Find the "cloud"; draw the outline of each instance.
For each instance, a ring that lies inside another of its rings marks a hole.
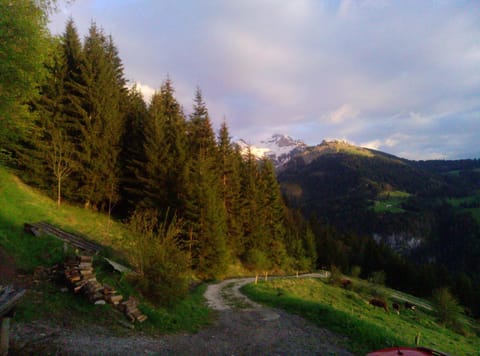
[[[145,95],[158,88],[168,75],[172,78],[178,99],[188,113],[196,86],[201,88],[216,128],[226,116],[232,136],[253,140],[280,131],[304,139],[310,144],[316,144],[328,137],[368,143],[394,154],[404,154],[410,157],[480,157],[475,133],[480,131],[480,10],[480,2],[467,1],[449,2],[359,0],[325,1],[310,0],[174,1],[140,0],[136,1],[82,0],[66,6],[66,10],[56,15],[50,26],[55,33],[62,33],[67,17],[72,15],[83,37],[92,19],[112,35],[122,58],[127,78],[145,86]]]
[[[344,122],[345,120],[354,118],[358,115],[358,111],[357,111],[347,104],[344,104],[339,108],[328,115],[328,120],[335,124],[336,124]]]
[[[155,89],[148,85],[147,84],[143,84],[139,82],[136,82],[131,85],[131,86],[135,85],[140,91],[141,92],[146,103],[149,103],[151,100],[151,98],[155,92]]]

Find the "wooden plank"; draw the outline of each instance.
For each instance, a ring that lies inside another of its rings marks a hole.
[[[25,293],[25,289],[18,290],[14,290],[11,286],[7,286],[0,291],[0,317],[5,315],[18,303]]]
[[[48,223],[44,222],[39,222],[32,224],[26,224],[25,229],[33,233],[33,229],[36,229],[45,233],[51,235],[60,239],[61,240],[69,243],[75,247],[87,251],[99,252],[103,247],[100,245],[85,238],[85,237],[75,234],[69,233],[54,226]]]
[[[113,267],[113,269],[121,273],[129,273],[133,271],[129,268],[119,263],[114,261],[107,258],[103,258]]]

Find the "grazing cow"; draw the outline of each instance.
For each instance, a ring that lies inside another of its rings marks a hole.
[[[392,302],[392,307],[396,312],[399,316],[400,312],[400,305],[398,303],[394,302],[393,304]]]
[[[352,283],[353,282],[349,279],[342,279],[340,282],[343,288],[347,289],[347,288],[351,287]]]
[[[404,305],[405,309],[408,309],[414,311],[416,310],[416,306],[413,304],[409,302],[405,301]]]
[[[369,301],[369,304],[374,306],[383,308],[385,311],[386,312],[388,313],[388,307],[387,303],[384,300],[373,298]]]

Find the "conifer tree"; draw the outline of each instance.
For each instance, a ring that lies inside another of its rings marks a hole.
[[[107,40],[101,29],[93,23],[90,28],[83,47],[84,61],[81,66],[81,75],[85,85],[80,90],[83,99],[79,107],[81,115],[81,128],[82,140],[80,146],[83,185],[81,188],[86,206],[105,208],[110,212],[114,203],[118,200],[119,169],[117,160],[120,149],[120,141],[123,129],[123,115],[120,110],[120,105],[123,89],[119,82],[119,73],[118,58],[111,56],[113,44]]]
[[[162,213],[169,211],[182,219],[183,214],[185,183],[186,135],[186,121],[180,106],[174,96],[174,90],[171,82],[168,78],[161,87],[159,92],[154,93],[152,97],[145,126],[145,140],[143,146],[144,163],[136,171],[137,178],[143,191],[144,199],[138,204],[145,208],[153,208]]]
[[[258,198],[261,209],[261,214],[265,230],[264,243],[267,247],[268,254],[272,260],[272,264],[277,267],[287,267],[287,253],[285,245],[285,206],[281,196],[279,184],[276,178],[275,172],[272,161],[264,157],[261,162],[260,167],[259,182],[260,188],[258,191]]]
[[[218,277],[224,271],[227,259],[226,236],[226,214],[222,199],[220,182],[220,172],[217,166],[217,150],[214,133],[212,129],[207,109],[199,89],[197,89],[194,102],[194,109],[187,126],[189,142],[188,179],[187,190],[186,209],[190,235],[196,243],[192,251],[192,265],[200,274],[209,278]]]
[[[242,224],[244,247],[244,254],[253,248],[262,251],[267,251],[267,246],[265,242],[266,231],[262,214],[261,203],[259,200],[259,172],[258,165],[254,156],[249,150],[242,161],[240,174],[241,178],[241,212],[240,217]]]
[[[241,209],[241,192],[240,169],[242,158],[238,148],[232,144],[227,125],[225,121],[221,125],[218,137],[218,149],[220,169],[221,189],[224,208],[226,212],[227,228],[227,243],[230,253],[236,257],[240,257],[244,251],[242,238]]]
[[[34,173],[40,187],[49,188],[55,183],[56,189],[57,206],[60,206],[62,199],[62,185],[66,179],[75,170],[76,154],[75,146],[68,132],[68,121],[65,106],[65,82],[67,71],[67,67],[61,46],[59,44],[56,51],[52,53],[52,60],[45,64],[48,71],[48,77],[41,89],[41,95],[34,103],[36,111],[36,125],[30,136],[30,143],[33,150],[27,150],[29,157],[24,157],[29,163],[29,167]],[[56,181],[52,182],[52,173]]]
[[[139,89],[135,85],[128,91],[125,103],[125,128],[121,144],[122,147],[119,160],[120,160],[121,173],[120,192],[122,200],[120,210],[120,215],[126,216],[135,209],[135,207],[143,198],[143,189],[138,189],[137,172],[143,165],[145,161],[145,157],[143,147],[145,140],[145,131],[148,112],[146,104]]]

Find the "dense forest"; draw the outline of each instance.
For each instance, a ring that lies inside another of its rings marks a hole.
[[[59,206],[65,202],[108,214],[111,218],[123,221],[142,237],[135,246],[143,254],[138,266],[147,278],[143,289],[155,295],[151,287],[168,281],[172,272],[192,271],[196,277],[205,280],[223,277],[229,265],[238,265],[257,273],[265,271],[278,272],[307,271],[315,268],[337,266],[345,273],[360,268],[364,277],[383,270],[389,285],[425,296],[438,287],[449,285],[461,301],[477,316],[480,311],[477,302],[480,298],[479,274],[467,273],[464,266],[448,271],[445,263],[432,263],[426,259],[417,264],[373,239],[372,224],[381,220],[372,217],[371,200],[381,188],[365,181],[364,175],[382,173],[397,183],[411,186],[412,197],[407,202],[417,207],[426,201],[418,198],[453,186],[426,173],[426,165],[431,170],[443,170],[441,163],[417,163],[424,166],[422,170],[383,162],[381,171],[376,168],[380,161],[359,158],[344,160],[332,155],[326,160],[318,160],[307,166],[297,162],[291,163],[306,181],[309,204],[303,206],[287,195],[288,205],[282,194],[272,163],[266,159],[259,161],[251,154],[243,155],[230,138],[227,121],[215,132],[200,87],[193,94],[191,114],[187,115],[176,98],[173,80],[167,77],[146,104],[139,89],[127,82],[119,52],[112,37],[93,23],[82,41],[72,20],[68,21],[62,36],[51,37],[46,26],[49,2],[20,1],[14,2],[0,0],[1,28],[5,54],[0,55],[0,158],[3,164],[15,168],[23,180],[54,198]],[[471,218],[438,208],[446,228],[438,225],[438,238],[450,241],[448,231],[464,237],[464,222]],[[474,252],[478,247],[478,225],[471,223],[467,232],[474,237]],[[326,170],[320,183],[302,170]],[[283,172],[283,181],[288,180],[288,172]],[[384,223],[388,221],[388,214],[383,214]],[[353,171],[349,165],[362,168]],[[467,267],[475,265],[470,259]],[[166,268],[171,274],[161,273]]]
[[[3,160],[17,169],[24,180],[42,190],[56,200],[58,205],[66,202],[109,214],[113,218],[129,222],[140,230],[148,226],[155,234],[164,228],[180,230],[175,237],[175,245],[184,252],[188,267],[202,280],[223,277],[228,264],[240,263],[251,271],[274,271],[311,270],[315,263],[315,250],[312,235],[302,220],[287,209],[282,198],[272,163],[268,160],[258,161],[250,154],[243,156],[231,141],[226,121],[215,135],[207,108],[198,87],[192,101],[193,109],[187,116],[176,98],[172,81],[168,77],[146,105],[136,86],[129,87],[124,75],[122,63],[112,37],[107,35],[96,24],[92,24],[87,35],[81,40],[74,23],[71,19],[60,38],[49,38],[50,46],[44,61],[43,76],[38,82],[38,95],[32,95],[25,101],[26,111],[22,117],[12,119],[11,135],[5,138],[3,145]]]
[[[480,291],[479,285],[480,271],[478,263],[480,256],[480,222],[478,218],[480,197],[480,161],[476,159],[452,161],[411,161],[386,154],[337,142],[324,142],[290,161],[279,174],[279,180],[290,206],[300,209],[305,217],[309,219],[316,238],[319,260],[326,266],[335,265],[349,271],[354,265],[362,266],[364,278],[376,270],[385,270],[388,285],[427,297],[438,286],[450,286],[456,295],[473,314],[478,315]]]

